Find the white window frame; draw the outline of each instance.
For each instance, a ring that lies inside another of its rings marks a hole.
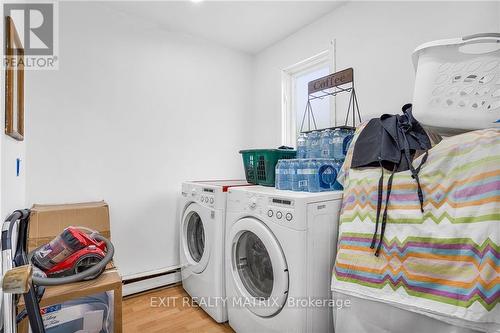
[[[295,107],[293,96],[295,96],[295,83],[296,77],[306,71],[311,71],[328,64],[329,66],[330,74],[336,71],[335,59],[335,40],[332,40],[330,48],[300,62],[286,68],[282,70],[282,123],[281,121],[282,144],[288,146],[294,147],[296,143],[297,125]],[[334,119],[334,127],[337,123],[335,101],[335,97],[330,97],[330,119]]]

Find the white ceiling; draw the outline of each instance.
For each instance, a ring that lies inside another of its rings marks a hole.
[[[184,1],[127,1],[107,3],[114,9],[138,16],[157,24],[163,28],[172,31],[183,32],[204,38],[235,49],[254,54],[284,38],[344,3],[339,1],[204,1],[200,2]]]

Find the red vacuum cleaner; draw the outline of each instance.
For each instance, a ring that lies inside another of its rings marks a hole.
[[[100,240],[96,239],[97,232],[86,228],[70,226],[66,229],[49,243],[38,248],[31,254],[31,261],[49,277],[62,277],[74,275],[82,272],[94,266],[103,260],[106,255],[107,248],[105,242]],[[103,267],[100,271],[84,278],[86,280],[94,279],[101,274],[105,267]]]

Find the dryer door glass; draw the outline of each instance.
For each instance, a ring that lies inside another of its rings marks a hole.
[[[240,278],[248,292],[255,298],[267,299],[271,296],[274,280],[272,263],[266,247],[256,234],[246,230],[240,237],[236,245],[236,258],[237,268]]]
[[[205,235],[202,221],[200,217],[197,212],[192,212],[192,214],[190,215],[187,227],[187,243],[190,254],[192,258],[195,262],[200,262],[204,252],[205,244]]]

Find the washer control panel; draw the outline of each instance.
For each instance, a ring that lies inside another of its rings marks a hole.
[[[277,198],[269,197],[267,216],[272,219],[276,222],[285,224],[289,224],[294,222],[294,201],[290,199]]]
[[[308,212],[307,204],[304,204],[301,198],[298,198],[279,195],[280,193],[270,195],[266,193],[253,192],[243,188],[228,190],[227,213],[239,216],[249,216],[256,217],[267,224],[272,223],[296,230],[307,230],[307,221],[306,217]]]

